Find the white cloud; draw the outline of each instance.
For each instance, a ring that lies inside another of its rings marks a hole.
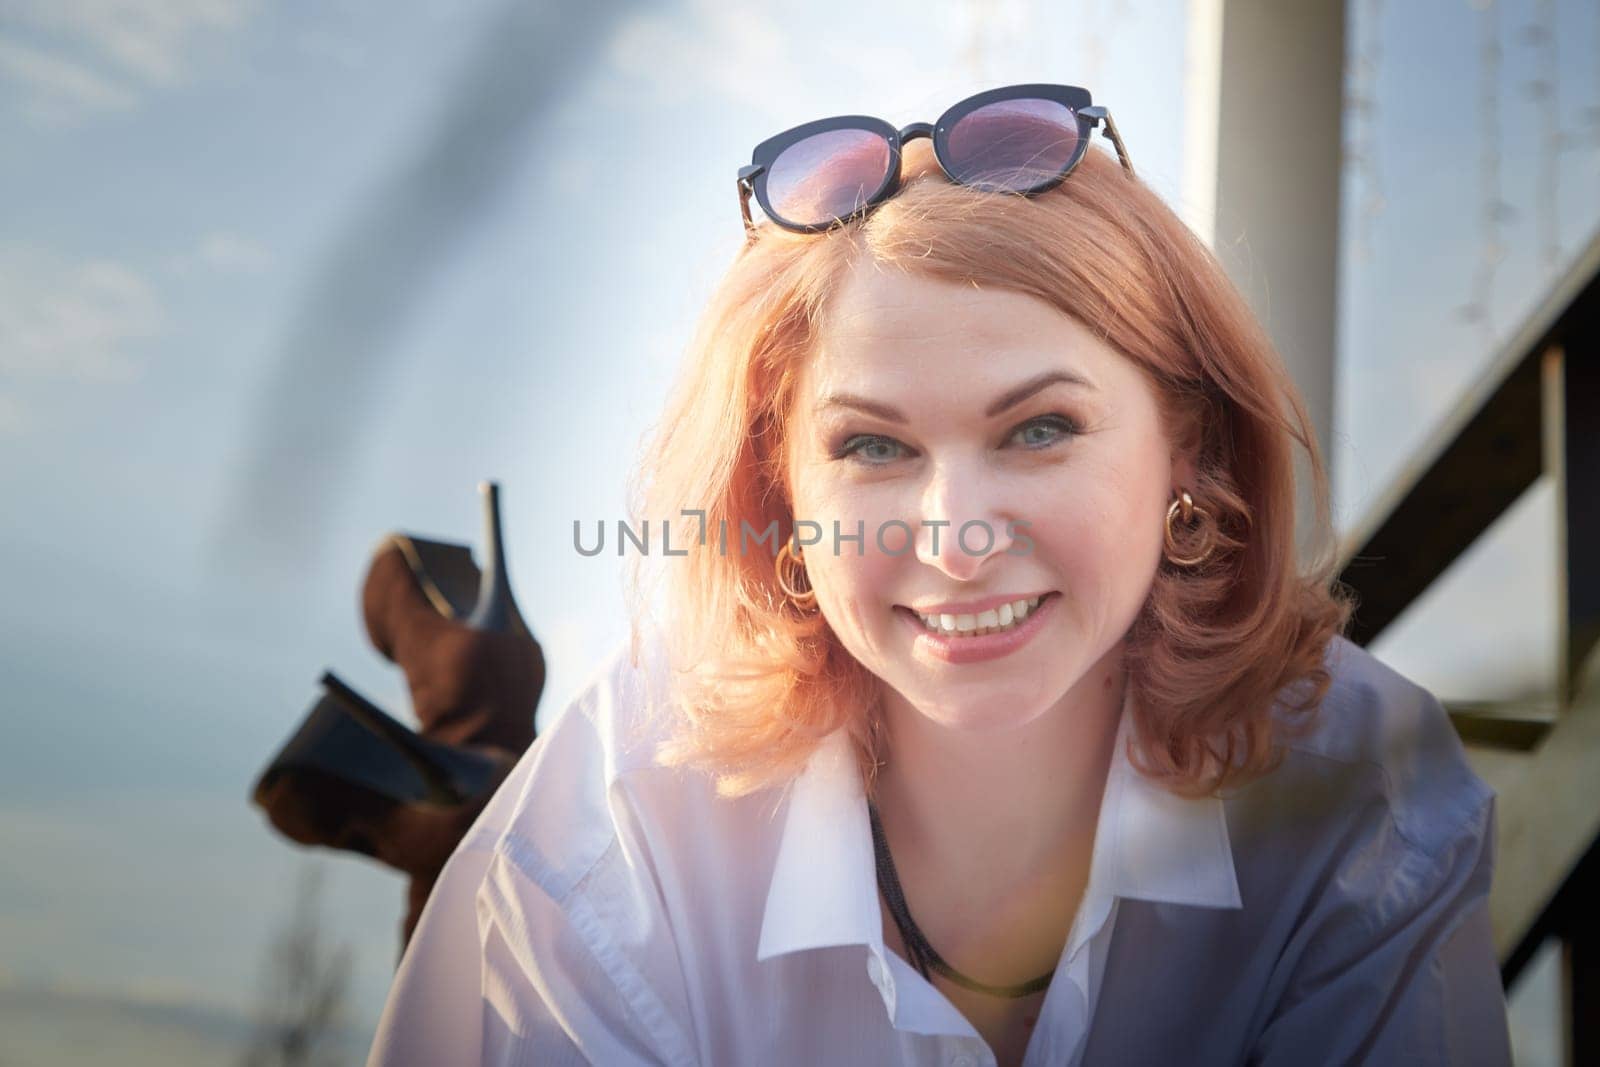
[[[182,72],[184,54],[191,38],[208,31],[225,30],[241,24],[250,9],[245,0],[163,0],[158,5],[141,0],[47,0],[51,10],[65,14],[104,55],[148,82],[170,84],[178,80]]]
[[[186,264],[217,271],[238,272],[257,272],[269,266],[272,258],[268,249],[258,241],[236,233],[221,231],[214,231],[204,235],[193,250],[184,257]]]
[[[33,118],[45,121],[64,120],[80,112],[127,109],[136,98],[125,85],[102,76],[80,62],[12,41],[0,39],[0,77],[25,86],[29,92],[20,99],[21,107]]]
[[[90,113],[130,107],[145,90],[182,83],[198,37],[239,27],[251,13],[255,0],[70,0],[0,0],[0,11],[5,17],[4,39],[0,39],[0,76],[24,90],[17,102],[33,118],[59,121]]]
[[[272,266],[274,259],[272,252],[266,245],[251,236],[228,230],[215,230],[204,233],[189,247],[172,253],[165,258],[164,265],[175,277],[187,280],[196,275],[253,274],[263,272]]]
[[[33,246],[0,243],[0,374],[14,378],[69,378],[88,383],[124,382],[136,378],[143,369],[131,349],[138,343],[160,334],[165,315],[153,286],[127,267],[109,260],[73,261]],[[0,426],[7,422],[5,403],[0,405]],[[20,414],[14,400],[9,401],[13,417]]]
[[[644,10],[624,20],[609,44],[609,61],[619,72],[648,83],[654,103],[670,105],[701,91],[783,116],[805,108],[814,80],[795,63],[798,42],[767,13],[748,7],[733,9],[721,0],[693,0],[687,11]]]
[[[815,11],[795,7],[780,14],[718,0],[690,0],[684,9],[642,11],[623,22],[612,41],[608,57],[613,68],[624,76],[646,82],[652,105],[670,105],[701,92],[765,113],[773,122],[790,124],[862,108],[895,122],[934,119],[935,114],[911,115],[912,110],[953,104],[952,87],[963,85],[972,78],[950,64],[956,57],[954,40],[966,26],[943,9],[910,11],[910,16],[932,18],[938,25],[924,36],[940,43],[937,57],[884,36],[865,9],[850,33],[817,33]],[[893,27],[893,14],[881,14],[882,26]]]

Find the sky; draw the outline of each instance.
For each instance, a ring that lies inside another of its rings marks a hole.
[[[559,8],[501,0],[273,5],[247,0],[0,0],[0,339],[0,542],[8,594],[0,598],[0,669],[9,734],[0,761],[0,1018],[134,1011],[173,1041],[201,1040],[186,1019],[204,1012],[226,1047],[258,1004],[267,949],[308,866],[325,872],[324,919],[352,952],[351,1047],[371,1033],[392,973],[404,887],[399,876],[360,857],[291,847],[247,801],[255,777],[312,703],[326,668],[402,719],[409,713],[400,675],[365,642],[358,597],[372,547],[390,530],[477,544],[480,480],[500,482],[510,579],[551,665],[539,721],[558,713],[627,629],[619,559],[574,552],[571,523],[623,517],[626,474],[670,384],[699,307],[743,239],[732,175],[759,139],[813,117],[866,111],[905,125],[989,85],[1038,80],[1088,85],[1113,111],[1141,176],[1178,207],[1187,5],[1180,0],[770,5],[617,2]],[[1346,168],[1333,464],[1341,525],[1371,505],[1600,217],[1600,15],[1587,3],[1354,3],[1351,76],[1378,102],[1345,136],[1366,162]],[[1395,666],[1447,698],[1534,685],[1553,644],[1550,492],[1538,487],[1376,647]],[[1536,72],[1555,73],[1551,108],[1529,110]],[[1481,34],[1497,24],[1502,54],[1486,76]],[[1476,284],[1489,294],[1486,317],[1462,317]],[[1478,223],[1498,184],[1498,233]],[[1460,620],[1517,617],[1515,633]]]

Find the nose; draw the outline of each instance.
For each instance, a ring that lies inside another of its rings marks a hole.
[[[1017,539],[1013,531],[1017,516],[999,497],[998,488],[983,470],[949,464],[938,467],[922,494],[922,514],[915,530],[916,558],[957,582],[971,582],[993,569],[995,557],[1005,555]]]

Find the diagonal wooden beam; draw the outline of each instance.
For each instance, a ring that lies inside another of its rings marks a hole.
[[[1572,377],[1578,386],[1592,386],[1594,379],[1591,323],[1600,304],[1600,231],[1503,347],[1464,398],[1424,444],[1364,520],[1341,539],[1342,580],[1360,594],[1361,601],[1349,634],[1358,644],[1368,645],[1435,581],[1545,472],[1548,391],[1543,364],[1547,352],[1562,347],[1583,355],[1585,363]],[[1567,453],[1583,456],[1593,471],[1595,441],[1579,442],[1576,454],[1570,441],[1586,429],[1591,439],[1600,429],[1592,420],[1583,428],[1569,422]],[[1570,404],[1575,398],[1569,385],[1562,400]],[[1587,418],[1597,415],[1591,402]]]

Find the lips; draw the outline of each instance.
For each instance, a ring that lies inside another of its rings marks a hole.
[[[980,634],[943,633],[930,630],[922,618],[909,608],[896,605],[894,612],[902,617],[914,641],[914,648],[931,658],[951,664],[969,664],[1005,657],[1026,646],[1054,614],[1055,604],[1061,598],[1058,593],[1052,592],[1041,597],[1038,605],[1024,619],[1008,627]]]

